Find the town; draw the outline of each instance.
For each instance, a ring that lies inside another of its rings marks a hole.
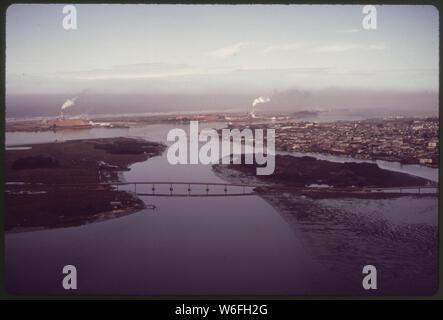
[[[324,123],[307,121],[301,122],[269,123],[259,125],[276,129],[276,149],[280,151],[327,154],[365,160],[382,160],[399,162],[403,164],[418,164],[438,169],[439,155],[439,121],[437,117],[429,118],[407,118],[375,119],[356,121],[341,121]],[[252,128],[258,125],[244,126]]]

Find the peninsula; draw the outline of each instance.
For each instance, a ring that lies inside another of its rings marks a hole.
[[[161,144],[129,138],[108,138],[104,139],[73,140],[64,142],[35,144],[6,149],[5,165],[6,169],[5,202],[6,206],[5,225],[6,230],[27,228],[54,227],[62,227],[78,225],[109,216],[129,213],[144,207],[143,202],[128,192],[115,190],[112,186],[99,185],[98,183],[119,181],[119,172],[129,170],[130,165],[161,154],[167,148]],[[74,186],[78,184],[91,184],[95,186],[84,187]]]

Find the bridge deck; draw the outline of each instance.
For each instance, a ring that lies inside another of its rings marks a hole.
[[[9,187],[43,188],[48,187],[60,188],[67,187],[87,187],[110,186],[134,185],[135,189],[139,185],[150,185],[154,186],[159,185],[167,185],[171,186],[178,185],[185,185],[189,186],[202,185],[207,187],[212,186],[234,187],[253,188],[264,188],[268,190],[307,191],[317,191],[350,192],[360,192],[383,191],[400,191],[400,193],[404,190],[417,190],[420,194],[422,189],[435,189],[438,194],[438,185],[434,186],[413,186],[391,187],[347,187],[339,188],[329,187],[323,188],[305,187],[289,186],[274,184],[275,185],[255,184],[227,183],[213,182],[178,181],[139,181],[123,182],[117,181],[115,182],[87,183],[65,184],[32,184],[6,185]]]

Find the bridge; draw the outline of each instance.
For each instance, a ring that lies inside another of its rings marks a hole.
[[[30,188],[62,188],[66,187],[73,188],[89,188],[114,187],[118,190],[130,191],[139,196],[199,197],[206,196],[216,197],[219,196],[246,196],[255,194],[257,190],[269,191],[296,192],[315,192],[354,193],[356,194],[377,192],[390,193],[422,194],[431,195],[438,195],[438,185],[429,186],[385,187],[345,187],[341,188],[327,187],[300,187],[274,184],[270,185],[260,184],[223,183],[215,182],[174,181],[142,181],[124,182],[116,181],[114,182],[86,183],[66,184],[32,184],[8,185],[11,186]]]
[[[223,196],[246,196],[255,194],[253,189],[263,185],[253,184],[218,183],[214,182],[165,181],[137,181],[133,182],[107,182],[91,184],[68,184],[58,185],[58,187],[70,186],[73,187],[96,187],[105,186],[114,187],[119,190],[133,191],[138,196],[155,196],[159,197],[163,196],[174,197],[197,197],[208,196],[212,197]],[[126,186],[132,186],[131,188],[121,189]],[[151,192],[146,192],[146,185],[147,189]],[[141,188],[144,192],[139,192]],[[212,191],[219,191],[215,193]]]
[[[377,187],[366,187],[360,188],[364,191],[368,191],[371,192],[376,191],[380,192],[389,191],[398,191],[399,193],[403,193],[403,191],[414,190],[412,191],[418,190],[414,193],[422,194],[424,190],[434,190],[437,195],[438,193],[438,186],[409,186],[407,187],[381,187],[383,188]]]

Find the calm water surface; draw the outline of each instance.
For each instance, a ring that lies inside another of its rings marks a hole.
[[[141,197],[146,204],[154,204],[158,210],[145,209],[130,215],[75,227],[14,233],[7,234],[5,240],[6,262],[6,282],[8,291],[12,293],[66,293],[61,286],[63,265],[76,265],[78,272],[78,294],[308,294],[349,293],[347,286],[335,274],[330,272],[314,261],[294,230],[269,203],[256,195],[240,197],[203,197],[199,198]],[[176,125],[152,125],[121,129],[93,129],[84,131],[44,132],[34,133],[20,132],[6,133],[6,146],[78,139],[110,137],[139,137],[152,141],[165,142],[167,132]],[[130,171],[122,173],[122,178],[127,181],[143,180],[225,182],[213,174],[210,166],[200,165],[169,165],[165,154],[132,165]],[[411,173],[419,175],[428,171],[417,166]],[[137,192],[150,192],[151,186],[139,186]],[[409,170],[404,165],[401,170]]]

